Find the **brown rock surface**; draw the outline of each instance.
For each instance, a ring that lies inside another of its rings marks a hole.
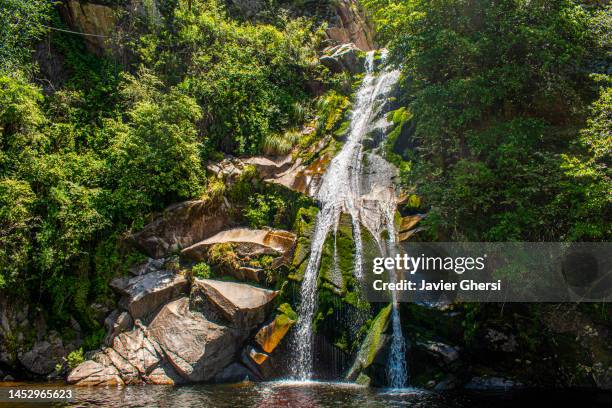
[[[143,228],[140,232],[133,234],[131,238],[137,246],[153,258],[165,257],[172,252],[192,245],[214,235],[232,224],[225,205],[213,205],[207,200],[194,200],[176,204],[169,207]]]
[[[60,9],[65,19],[71,27],[76,31],[91,35],[82,36],[89,51],[101,56],[105,51],[107,44],[107,40],[115,29],[117,23],[114,10],[109,6],[87,2],[83,2],[75,0],[68,0]]]
[[[130,278],[121,292],[124,293],[124,297],[120,300],[120,305],[129,311],[134,320],[143,318],[157,310],[161,305],[187,291],[189,283],[185,276],[169,271],[162,270]]]
[[[196,296],[202,296],[207,298],[210,302],[234,327],[244,329],[249,331],[264,321],[272,305],[272,301],[279,292],[259,288],[246,284],[205,279],[196,279],[193,284],[192,289],[192,298]]]
[[[285,336],[295,322],[296,321],[290,319],[285,315],[278,315],[272,322],[262,327],[255,336],[255,341],[265,353],[272,353]]]
[[[124,383],[116,369],[112,366],[105,366],[97,362],[91,360],[87,360],[78,366],[71,372],[67,378],[68,383],[82,386],[89,385],[123,385]]]
[[[200,313],[189,310],[189,299],[185,297],[169,303],[164,306],[150,324],[148,328],[149,337],[158,343],[168,360],[180,375],[188,381],[203,381],[211,379],[224,367],[230,363],[240,342],[240,333],[233,329],[209,321]]]

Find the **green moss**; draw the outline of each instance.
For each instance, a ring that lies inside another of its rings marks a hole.
[[[368,332],[358,352],[354,363],[347,375],[348,380],[354,380],[365,369],[371,365],[382,348],[384,341],[384,333],[387,329],[391,310],[391,303],[379,312],[369,327]]]
[[[351,217],[347,214],[343,214],[340,219],[336,234],[329,234],[324,244],[320,268],[320,278],[322,282],[329,284],[330,289],[340,296],[344,296],[347,292],[349,285],[356,286],[354,278],[354,258],[355,246],[353,238]]]
[[[293,309],[290,304],[286,303],[282,303],[277,309],[280,314],[279,316],[285,316],[290,320],[297,321],[298,317],[296,312]]]

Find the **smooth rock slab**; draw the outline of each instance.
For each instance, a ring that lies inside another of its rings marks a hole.
[[[249,331],[264,321],[271,308],[273,299],[278,295],[278,291],[267,290],[246,284],[205,279],[195,279],[192,286],[191,298],[201,296],[207,298],[210,302],[234,327]]]
[[[208,249],[212,246],[218,244],[231,243],[234,247],[235,251],[244,256],[256,256],[266,254],[279,254],[282,256],[289,255],[296,241],[296,237],[293,233],[281,230],[262,230],[242,228],[236,228],[220,232],[209,238],[191,246],[183,250],[182,254],[195,260],[200,261],[207,259]]]
[[[113,344],[113,349],[133,366],[136,368],[141,375],[146,374],[160,362],[160,357],[151,341],[146,338],[142,329],[138,328],[130,332],[122,333],[115,338]]]
[[[180,375],[187,380],[193,382],[210,380],[224,367],[230,363],[242,339],[241,333],[234,329],[216,324],[206,319],[202,314],[189,310],[189,299],[185,297],[166,304],[155,317],[148,327],[148,334],[151,339],[157,342],[168,360]]]
[[[158,309],[163,304],[185,292],[188,287],[188,281],[185,276],[169,271],[162,270],[131,278],[122,292],[126,293],[121,300],[120,305],[129,311],[131,315],[134,319],[142,319]]]
[[[206,200],[195,200],[179,203],[169,207],[139,232],[132,235],[131,238],[134,243],[152,258],[162,258],[177,250],[188,247],[213,235],[225,228],[231,223],[225,206],[216,205]]]
[[[295,322],[296,321],[290,319],[285,315],[280,314],[272,322],[262,327],[255,336],[255,341],[261,348],[264,352],[269,353],[273,352]]]
[[[87,360],[78,366],[71,372],[67,378],[67,382],[70,384],[75,384],[80,386],[95,385],[124,385],[123,381],[119,375],[118,371],[112,366],[105,366],[97,362],[91,360]]]

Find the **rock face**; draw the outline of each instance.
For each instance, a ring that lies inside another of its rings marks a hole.
[[[169,207],[142,230],[131,237],[134,243],[152,258],[162,258],[174,251],[188,247],[217,233],[231,225],[231,221],[227,213],[228,208],[224,205],[213,206],[208,200],[196,200],[179,203]]]
[[[295,322],[295,321],[284,315],[278,315],[272,322],[262,327],[255,336],[255,341],[262,350],[267,353],[272,353],[276,348]]]
[[[52,378],[58,374],[55,370],[56,364],[63,364],[63,359],[66,355],[80,346],[81,342],[80,326],[72,319],[75,338],[69,341],[62,340],[60,333],[48,328],[43,312],[31,308],[20,299],[11,298],[0,292],[0,366],[5,373],[0,378]]]
[[[329,28],[325,31],[330,39],[339,43],[353,43],[360,49],[366,51],[377,48],[374,39],[374,32],[373,28],[369,22],[363,9],[359,4],[357,0],[340,0],[334,3],[335,7],[335,14],[331,19]]]
[[[254,256],[266,254],[279,254],[282,256],[288,256],[293,247],[296,238],[295,234],[286,231],[278,230],[255,230],[243,228],[234,229],[223,231],[209,238],[187,248],[182,251],[182,254],[196,260],[206,260],[208,248],[216,244],[233,243],[235,249],[242,254]]]
[[[264,321],[266,316],[270,310],[271,302],[279,292],[257,288],[253,286],[244,284],[206,279],[196,279],[192,288],[192,298],[197,297],[205,297],[221,314],[230,324],[231,326],[249,331]]]
[[[85,385],[105,385],[109,386],[114,385],[123,385],[124,383],[117,370],[114,366],[105,366],[97,362],[90,360],[88,360],[77,367],[71,372],[67,378],[67,382],[70,384]]]
[[[170,301],[165,295],[160,310],[156,302],[146,301],[140,304],[139,313],[152,316],[147,327],[138,319],[131,330],[115,333],[111,346],[99,351],[71,372],[68,378],[69,383],[79,385],[102,385],[123,384],[128,385],[145,383],[160,384],[177,384],[185,382],[218,381],[243,377],[244,371],[238,366],[231,366],[240,349],[249,336],[266,318],[278,292],[262,289],[245,284],[208,280],[195,279],[189,294]],[[127,318],[122,316],[127,312],[116,312],[109,316],[109,321],[118,322]],[[145,278],[152,280],[155,272],[129,279]],[[108,331],[116,331],[115,325],[111,324]],[[249,378],[260,379],[257,375],[251,373]],[[125,287],[124,292],[129,294],[129,287]]]
[[[240,334],[231,328],[214,323],[206,319],[202,314],[189,310],[189,299],[185,297],[172,302],[164,306],[148,328],[149,334],[159,345],[170,363],[182,377],[189,381],[195,382],[208,380],[215,376],[217,372],[230,362],[237,348]]]
[[[119,291],[124,295],[120,302],[120,306],[129,311],[133,319],[140,319],[155,311],[158,307],[181,294],[187,291],[188,282],[185,276],[169,271],[161,270],[131,278],[126,281],[123,280],[115,281],[114,288]]]
[[[252,381],[260,381],[261,377],[254,373],[242,364],[238,363],[233,363],[228,366],[221,372],[215,376],[214,381],[218,383],[234,383],[238,382],[251,380]]]
[[[105,325],[107,332],[104,342],[108,346],[112,345],[113,340],[118,334],[131,328],[133,323],[133,320],[131,316],[128,312],[124,311],[115,310],[107,317],[105,321]]]
[[[209,238],[182,250],[182,255],[196,261],[205,261],[218,266],[219,270],[240,280],[249,280],[257,282],[271,282],[274,276],[266,273],[266,270],[274,270],[282,265],[290,263],[291,256],[296,240],[295,234],[281,230],[257,230],[242,228],[237,228],[221,232]]]
[[[102,55],[106,47],[106,42],[114,30],[117,22],[113,8],[104,5],[74,0],[70,0],[63,3],[63,7],[60,8],[65,21],[76,31],[92,35],[82,36],[85,41],[88,50],[98,55]]]
[[[61,339],[57,333],[53,333],[49,338],[48,341],[46,340],[36,342],[32,348],[19,356],[20,363],[31,372],[38,375],[47,375],[52,373],[55,369],[56,364],[62,363],[62,358],[66,353]]]
[[[387,342],[388,337],[385,333],[388,329],[391,310],[391,305],[389,305],[381,310],[373,322],[367,335],[358,352],[357,356],[353,365],[346,376],[346,380],[354,381],[361,377],[360,381],[370,383],[369,372],[376,359],[383,350]]]
[[[306,195],[313,196],[319,186],[319,182],[327,167],[331,159],[329,155],[322,155],[309,164],[303,164],[299,158],[290,168],[274,177],[264,180],[268,182],[281,185],[289,189]]]
[[[347,44],[343,44],[328,48],[324,50],[324,54],[320,59],[321,63],[334,72],[338,72],[347,71],[353,74],[364,72],[364,56],[352,42]]]

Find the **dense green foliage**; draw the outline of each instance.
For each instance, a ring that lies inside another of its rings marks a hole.
[[[567,0],[552,1],[420,0],[371,0],[366,2],[376,18],[382,40],[387,42],[393,59],[403,70],[403,104],[410,110],[411,118],[402,124],[404,136],[412,141],[414,148],[401,152],[412,163],[404,169],[403,179],[408,188],[415,188],[431,211],[428,222],[434,235],[443,239],[490,240],[601,240],[611,238],[610,120],[609,77],[602,75],[590,77],[589,73],[610,70],[610,11]],[[598,86],[602,90],[589,115],[588,105],[596,98]]]
[[[321,34],[307,19],[284,19],[276,26],[243,22],[228,17],[220,3],[214,0],[163,1],[159,7],[121,17],[122,35],[111,38],[108,56],[100,57],[88,51],[81,36],[54,31],[48,33],[46,48],[62,62],[61,77],[42,80],[32,53],[47,25],[67,29],[57,10],[47,1],[5,0],[0,15],[0,225],[2,241],[0,245],[0,291],[28,296],[45,307],[54,321],[61,324],[74,316],[90,336],[85,347],[96,347],[104,333],[92,304],[112,306],[113,298],[107,283],[143,256],[123,244],[125,236],[143,226],[149,216],[172,203],[191,198],[206,197],[215,200],[216,179],[206,183],[205,162],[221,153],[243,154],[287,150],[297,142],[295,137],[281,136],[303,123],[310,99],[306,83],[311,77],[325,74],[318,65],[315,51]],[[261,195],[249,204],[245,193],[238,192],[244,182],[231,192],[239,202],[250,206],[245,219],[255,225],[289,222],[277,196]],[[203,276],[207,274],[202,266],[196,272]]]

